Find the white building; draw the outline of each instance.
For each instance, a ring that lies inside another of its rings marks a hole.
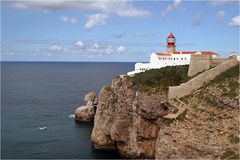
[[[136,73],[138,73],[146,71],[146,70],[160,68],[168,66],[185,65],[189,65],[190,63],[191,55],[196,54],[212,55],[212,58],[217,58],[218,54],[210,51],[175,51],[175,44],[176,40],[173,34],[172,33],[168,36],[167,41],[167,53],[161,53],[153,52],[150,57],[150,63],[136,63],[135,66],[135,70],[127,73],[127,75],[133,75]]]

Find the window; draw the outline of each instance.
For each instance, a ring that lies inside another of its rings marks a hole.
[[[180,59],[183,60],[183,58]]]
[[[173,58],[174,60],[176,59],[174,58]]]
[[[186,58],[185,59],[186,61]]]

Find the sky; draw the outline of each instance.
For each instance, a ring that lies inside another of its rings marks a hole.
[[[101,0],[95,1],[69,1],[65,0],[23,1],[1,1],[1,61],[80,61],[123,62],[148,62],[152,52],[166,52],[166,38],[172,32],[176,38],[176,51],[210,51],[217,52],[222,57],[227,57],[233,51],[239,53],[239,29],[240,25],[239,6],[239,1],[223,0],[219,0],[199,1],[195,0],[189,1],[180,0],[166,1],[135,1],[126,0],[118,1],[114,0],[110,1],[105,1]]]

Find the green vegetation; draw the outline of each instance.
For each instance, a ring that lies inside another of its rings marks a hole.
[[[132,82],[134,88],[142,90],[146,90],[150,88],[155,88],[167,91],[169,86],[176,86],[189,80],[189,78],[187,75],[188,69],[188,65],[185,65],[181,66],[168,66],[163,68],[157,69],[152,69],[142,73],[139,73],[132,77],[128,77],[128,80]]]
[[[239,139],[238,137],[233,134],[232,133],[229,137],[230,142],[233,144],[238,144],[240,140]]]
[[[231,76],[231,80],[235,79],[233,78],[238,78],[239,76],[239,65],[237,65],[233,67],[219,75],[213,80],[208,84],[216,83],[220,84],[225,82],[227,80],[225,79],[229,79]],[[230,86],[234,88],[239,86],[238,85],[238,84],[235,83],[231,84],[231,82],[228,83],[235,86]]]
[[[112,91],[111,86],[109,84],[107,87],[106,85],[104,89],[107,91]]]
[[[208,86],[214,83],[215,83],[217,87],[223,91],[222,96],[224,96],[232,98],[237,96],[239,91],[239,85],[238,81],[239,77],[239,65],[237,65],[231,68],[227,71],[219,75],[206,86]],[[228,88],[229,90],[225,89]]]
[[[221,159],[239,159],[240,158],[239,154],[238,154],[233,151],[229,149],[226,149],[226,150],[221,157]]]
[[[176,119],[179,121],[183,121],[186,117],[187,111],[186,109],[184,112],[179,115]]]

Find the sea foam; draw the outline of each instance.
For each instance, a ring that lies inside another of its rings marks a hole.
[[[75,119],[75,114],[72,114],[68,116],[69,118],[74,119]]]

